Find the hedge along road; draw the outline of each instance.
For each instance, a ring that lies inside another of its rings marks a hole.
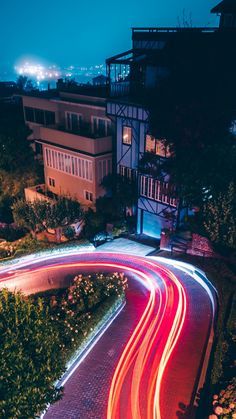
[[[202,274],[189,265],[168,260],[109,253],[69,254],[61,253],[57,256],[36,256],[23,258],[8,266],[3,264],[0,270],[0,281],[1,287],[7,286],[10,290],[21,289],[26,295],[52,288],[67,286],[73,276],[81,272],[97,271],[106,272],[123,271],[129,278],[129,285],[126,297],[127,301],[126,306],[66,383],[63,398],[52,406],[51,405],[44,418],[118,419],[171,419],[179,416],[180,412],[189,419],[194,417],[194,401],[200,378],[203,364],[211,342],[215,312],[215,291]]]

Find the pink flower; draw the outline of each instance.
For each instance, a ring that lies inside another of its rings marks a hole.
[[[221,415],[223,412],[223,408],[221,406],[217,406],[214,410],[214,411],[216,414],[217,415]]]

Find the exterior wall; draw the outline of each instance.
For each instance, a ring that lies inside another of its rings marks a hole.
[[[73,100],[80,100],[81,96],[70,94],[62,93],[59,95],[63,98],[45,99],[38,97],[27,96],[23,96],[23,106],[46,110],[50,111],[55,112],[55,127],[62,127],[66,129],[66,112],[71,112],[81,114],[83,122],[90,124],[92,123],[92,117],[99,117],[108,120],[110,119],[106,116],[105,105],[105,100],[100,98],[91,98],[89,103],[87,97],[87,103],[82,95],[82,103],[77,102],[73,104]],[[37,127],[41,125],[41,124],[34,123],[26,121],[32,129],[36,129],[37,133]],[[35,139],[38,139],[37,134]]]
[[[63,92],[58,99],[46,99],[38,97],[23,96],[23,106],[27,107],[55,112],[55,125],[50,127],[33,122],[26,121],[32,131],[29,140],[38,142],[42,144],[45,181],[46,188],[57,195],[68,196],[79,201],[83,206],[94,207],[97,198],[105,193],[101,185],[101,173],[107,175],[108,171],[112,172],[112,135],[101,137],[100,134],[97,138],[93,137],[92,126],[93,117],[97,117],[109,120],[105,112],[105,98],[96,98]],[[82,122],[90,126],[90,130],[84,135],[80,135],[67,131],[66,112],[76,113],[82,115]],[[79,175],[79,170],[85,170],[85,163],[88,170],[91,171],[89,179]],[[68,163],[62,165],[60,159],[64,159]],[[72,166],[68,169],[68,164],[73,165],[73,174],[72,171]],[[72,101],[81,101],[75,103]],[[88,193],[86,198],[86,190]],[[76,170],[74,166],[76,163]]]
[[[96,181],[95,186],[96,194],[96,198],[103,196],[104,196],[105,192],[101,185],[101,180],[102,182],[103,177],[110,173],[112,173],[112,157],[113,159],[112,153],[104,155],[95,158],[95,177]],[[102,169],[102,174],[101,171],[101,167]],[[109,164],[107,163],[110,162]],[[110,167],[110,172],[109,170]]]
[[[44,165],[45,182],[49,190],[58,195],[68,196],[79,201],[83,205],[94,207],[96,199],[100,196],[104,195],[104,189],[100,186],[101,180],[99,176],[99,161],[103,162],[104,161],[110,160],[110,169],[112,166],[111,162],[112,160],[112,154],[107,154],[98,158],[84,155],[84,154],[73,152],[54,146],[43,145]],[[76,158],[84,161],[89,162],[90,180],[66,172],[55,168],[56,164],[50,166],[47,162],[46,150],[54,151],[55,152],[68,155],[72,158]],[[86,198],[85,191],[92,193],[92,202]],[[53,186],[49,179],[53,179],[55,183]]]
[[[112,137],[110,136],[105,137],[101,138],[90,138],[62,131],[41,126],[39,132],[39,138],[44,141],[52,143],[77,150],[86,154],[94,155],[108,152],[112,151]]]
[[[136,117],[129,117],[129,115],[134,116],[133,106],[128,104],[122,108],[122,104],[114,106],[108,104],[108,112],[112,112],[114,107],[114,116],[116,117],[116,154],[117,172],[120,173],[120,166],[124,166],[127,168],[137,170],[139,161],[145,151],[145,138],[149,128],[147,115],[143,118],[144,113],[140,112],[136,113]],[[141,195],[141,175],[138,176],[139,188],[139,197],[136,205],[137,221],[137,233],[142,234],[143,233],[156,238],[160,238],[161,230],[167,228],[172,229],[174,224],[170,217],[174,218],[177,216],[178,208],[177,209],[178,204],[175,198],[166,198],[165,192],[157,193],[159,201],[155,199],[149,199],[146,197]],[[123,126],[130,126],[132,129],[132,140],[131,145],[123,144]],[[166,210],[170,215],[168,220],[164,214]],[[168,176],[166,176],[165,182],[168,182]],[[116,111],[119,114],[115,116]],[[121,108],[123,112],[119,112]]]
[[[143,146],[143,138],[146,124],[142,122],[119,117],[117,119],[117,164],[119,161],[119,164],[133,169],[137,169],[139,158],[139,153],[142,152]],[[122,143],[122,138],[123,126],[127,126],[125,125],[132,127],[132,142],[131,146]]]

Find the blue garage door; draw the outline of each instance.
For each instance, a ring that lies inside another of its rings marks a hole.
[[[149,213],[145,211],[143,213],[143,234],[145,234],[151,237],[158,238],[160,238],[161,230],[161,225],[159,217],[157,215]]]

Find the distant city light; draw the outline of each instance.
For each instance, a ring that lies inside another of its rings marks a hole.
[[[32,77],[38,81],[40,81],[50,79],[56,79],[61,76],[60,75],[60,71],[54,66],[47,67],[42,65],[43,64],[36,64],[28,62],[24,62],[24,63],[20,65],[15,67],[17,74],[20,75],[28,76]]]

